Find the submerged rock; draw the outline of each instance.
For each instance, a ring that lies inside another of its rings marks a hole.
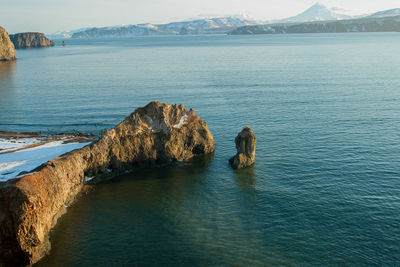
[[[10,38],[14,45],[16,49],[23,48],[32,48],[47,47],[54,46],[54,42],[48,39],[43,33],[31,32],[27,32],[25,33],[21,33],[10,35]]]
[[[235,139],[236,148],[237,150],[237,154],[229,160],[231,166],[235,169],[247,167],[252,165],[255,161],[255,156],[256,138],[253,132],[249,127],[245,126],[241,132],[237,136]]]
[[[131,169],[136,165],[162,163],[190,160],[194,156],[213,152],[215,148],[213,137],[206,124],[192,109],[188,110],[182,105],[169,105],[154,101],[146,106],[138,109],[113,129],[106,131],[99,140],[83,148],[68,153],[50,161],[35,169],[33,173],[0,184],[0,265],[28,265],[36,262],[50,251],[49,232],[59,218],[82,190],[86,180],[101,176],[112,176]]]
[[[5,29],[0,26],[0,61],[6,61],[15,60],[16,58],[16,52],[14,46],[9,37],[9,35]]]

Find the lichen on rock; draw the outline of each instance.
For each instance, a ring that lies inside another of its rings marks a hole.
[[[245,126],[241,132],[239,133],[235,139],[236,148],[237,150],[237,154],[229,160],[230,164],[234,169],[238,169],[250,166],[254,164],[255,160],[255,156],[256,138],[253,132],[249,127]]]

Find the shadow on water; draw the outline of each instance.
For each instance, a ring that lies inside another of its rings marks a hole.
[[[257,181],[256,177],[255,166],[253,165],[246,168],[235,170],[234,169],[234,173],[237,178],[237,183],[241,188],[248,189],[254,189]]]
[[[79,262],[79,266],[108,265],[131,265],[140,262],[145,262],[151,265],[165,264],[176,265],[175,259],[179,258],[181,265],[192,265],[196,263],[208,264],[208,258],[190,254],[189,251],[198,251],[192,237],[192,225],[188,221],[193,220],[191,212],[197,209],[198,202],[193,200],[198,199],[204,185],[203,177],[212,162],[213,155],[207,155],[195,159],[187,163],[182,163],[160,166],[140,168],[131,173],[123,175],[96,185],[93,191],[84,196],[68,209],[68,213],[60,218],[51,235],[52,249],[51,254],[39,262],[36,266],[68,266],[75,265]]]
[[[194,177],[201,176],[208,169],[214,158],[214,154],[212,153],[206,155],[198,156],[194,158],[189,161],[185,162],[170,163],[157,165],[151,165],[143,167],[139,167],[133,171],[108,180],[105,180],[99,183],[100,184],[118,183],[129,180],[134,181],[141,180],[164,179],[175,179],[181,177],[187,178],[188,177]]]
[[[0,99],[4,99],[8,97],[12,91],[12,90],[14,86],[14,79],[15,71],[16,61],[0,61]]]

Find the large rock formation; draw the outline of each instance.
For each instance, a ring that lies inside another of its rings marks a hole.
[[[213,152],[215,148],[213,137],[206,124],[192,109],[188,110],[182,105],[169,105],[154,101],[143,108],[139,108],[116,127],[105,132],[99,140],[92,144],[81,149],[73,151],[46,163],[38,168],[32,173],[0,184],[0,257],[5,265],[25,265],[35,263],[51,249],[48,234],[59,218],[82,190],[86,178],[94,176],[98,177],[115,175],[125,170],[132,169],[135,165],[185,161],[197,155]]]
[[[0,28],[0,61],[4,61],[15,60],[16,58],[16,54],[14,46],[9,37],[9,35],[5,29],[1,27]]]
[[[252,165],[255,161],[255,156],[256,138],[253,132],[249,127],[245,126],[241,132],[240,132],[235,139],[236,148],[237,150],[237,154],[229,160],[231,166],[235,169],[247,167]]]
[[[29,32],[25,33],[21,33],[10,35],[10,38],[14,45],[16,49],[25,48],[30,48],[47,47],[54,46],[54,42],[45,37],[46,36],[42,33],[32,32]]]

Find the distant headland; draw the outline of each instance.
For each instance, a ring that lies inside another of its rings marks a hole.
[[[33,32],[27,32],[25,33],[19,33],[11,35],[10,34],[10,38],[14,45],[16,49],[26,48],[30,48],[49,47],[54,46],[54,42],[48,39],[43,33]]]

